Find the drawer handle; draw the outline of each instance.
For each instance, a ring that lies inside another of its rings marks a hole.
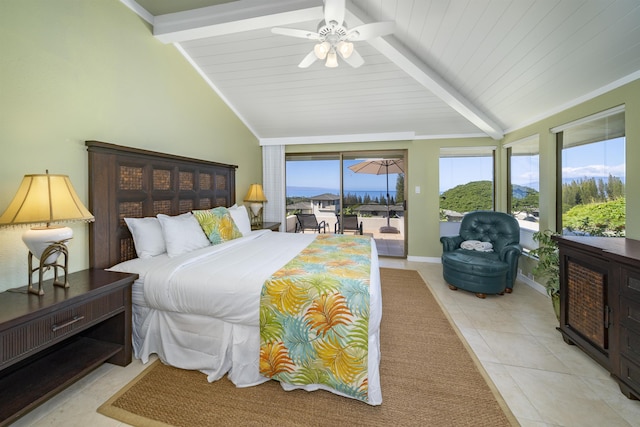
[[[53,325],[52,327],[52,331],[55,332],[60,329],[64,328],[84,319],[84,316],[75,316],[70,320],[60,325]]]

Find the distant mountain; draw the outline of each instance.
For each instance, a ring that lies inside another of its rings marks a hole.
[[[512,188],[513,190],[513,194],[512,196],[517,199],[521,199],[525,198],[528,194],[533,193],[531,192],[535,193],[539,192],[535,188],[513,184]]]

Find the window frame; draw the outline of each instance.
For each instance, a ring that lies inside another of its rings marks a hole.
[[[563,152],[565,148],[570,148],[578,146],[603,142],[624,136],[626,141],[626,112],[625,105],[623,104],[567,123],[550,129],[551,133],[555,134],[556,144],[556,198],[555,202],[556,212],[555,225],[558,232],[563,234]],[[595,138],[588,138],[564,147],[565,139],[565,131],[575,129],[580,126],[592,123],[602,119],[607,119],[621,113],[623,114],[623,124],[622,128],[618,130],[621,134],[615,132],[615,127],[613,135],[608,135],[608,129],[605,129],[605,139]],[[625,153],[625,169],[627,164]]]

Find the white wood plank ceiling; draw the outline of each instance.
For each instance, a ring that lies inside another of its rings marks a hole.
[[[313,47],[314,41],[272,34],[271,27],[287,27],[315,31],[323,17],[322,0],[253,0],[224,1],[202,0],[121,0],[154,25],[154,36],[165,43],[174,43],[253,132],[262,144],[384,140],[388,139],[487,136],[500,140],[502,135],[640,77],[640,1],[629,0],[347,0],[345,22],[349,28],[376,21],[395,21],[395,31],[391,35],[354,43],[366,63],[354,69],[340,59],[338,68],[327,68],[320,60],[304,70],[296,66]]]

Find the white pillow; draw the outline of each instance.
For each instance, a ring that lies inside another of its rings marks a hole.
[[[248,213],[244,205],[240,206],[235,205],[227,209],[229,210],[232,218],[239,230],[244,236],[251,232],[251,227]]]
[[[205,235],[197,220],[190,211],[177,216],[169,216],[162,214],[158,214],[157,217],[162,227],[165,242],[168,256],[173,257],[211,245],[209,241]]]
[[[166,252],[166,246],[161,225],[157,218],[153,217],[147,217],[143,218],[123,218],[132,235],[134,242],[136,253],[139,258],[150,258],[162,254]]]

